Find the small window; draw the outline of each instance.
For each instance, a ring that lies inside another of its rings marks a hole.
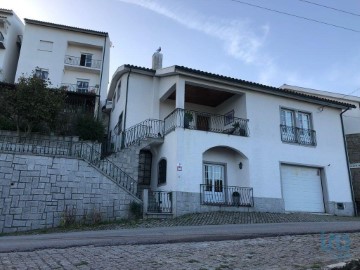
[[[87,93],[89,88],[89,81],[85,80],[77,80],[77,92],[82,93]]]
[[[80,59],[80,66],[91,67],[92,65],[92,54],[90,54],[82,53]]]
[[[47,69],[37,68],[35,70],[35,77],[45,80],[49,78],[48,77],[49,71]]]
[[[40,40],[38,50],[41,51],[45,51],[52,52],[53,48],[53,42],[49,41]]]
[[[117,101],[118,101],[120,96],[121,90],[121,81],[119,81],[117,89]]]
[[[161,159],[158,164],[158,183],[159,185],[164,184],[166,183],[166,179],[167,161],[165,159]]]

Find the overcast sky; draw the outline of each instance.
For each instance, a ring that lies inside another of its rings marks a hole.
[[[0,0],[0,7],[14,10],[21,19],[27,18],[108,32],[113,45],[111,49],[110,78],[119,65],[130,64],[147,67],[151,67],[151,55],[161,45],[164,56],[163,66],[179,65],[274,86],[279,86],[285,83],[299,86],[360,96],[360,2],[356,0],[310,0],[308,1],[354,13],[354,15],[314,5],[302,0],[153,0]],[[355,30],[352,31],[285,15],[244,4],[243,2]]]

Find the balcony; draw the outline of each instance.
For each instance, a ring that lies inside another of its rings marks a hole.
[[[187,129],[205,131],[217,133],[247,137],[249,136],[248,121],[250,120],[234,117],[230,117],[223,115],[214,114],[181,109],[176,109],[165,118],[165,134],[167,134],[174,130],[178,127]]]
[[[66,55],[64,59],[65,68],[71,70],[80,70],[86,72],[96,73],[100,73],[100,70],[102,65],[102,61],[100,60],[93,60],[92,58],[88,57],[78,57],[67,55]]]
[[[304,129],[296,127],[290,126],[280,125],[281,139],[283,142],[300,144],[301,145],[305,145],[316,146],[317,142],[316,141],[316,133],[314,130],[308,129]]]
[[[217,184],[216,180],[214,185],[210,184],[200,184],[200,201],[202,205],[228,206],[245,207],[251,207],[254,205],[253,198],[253,189],[248,187],[228,186],[222,185],[222,182],[219,181]]]
[[[92,94],[99,95],[99,87],[97,86],[93,86],[81,87],[76,84],[64,83],[62,83],[61,86],[63,89],[69,92],[73,92],[85,94]]]

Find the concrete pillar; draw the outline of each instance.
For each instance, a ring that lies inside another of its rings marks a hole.
[[[178,77],[178,79],[176,85],[176,108],[184,109],[185,103],[185,80],[182,79]]]

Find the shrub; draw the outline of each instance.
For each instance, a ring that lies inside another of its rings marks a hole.
[[[133,216],[136,219],[140,219],[142,216],[142,204],[138,203],[134,201],[133,200],[130,204],[130,212]]]
[[[99,141],[99,142],[103,140],[104,136],[104,129],[105,129],[103,124],[101,121],[97,120],[91,115],[82,115],[77,118],[75,130],[76,135],[79,136],[80,139],[84,140]]]

